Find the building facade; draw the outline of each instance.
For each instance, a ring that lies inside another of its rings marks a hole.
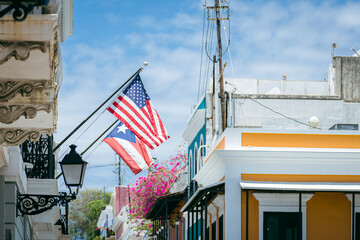
[[[72,33],[72,0],[48,0],[44,1],[4,1],[0,5],[0,160],[0,239],[10,240],[33,239],[70,239],[64,235],[61,227],[61,213],[59,207],[37,215],[23,215],[18,211],[19,194],[35,194],[58,195],[56,163],[57,165],[56,154],[52,150],[54,146],[52,135],[56,130],[57,118],[57,96],[61,86],[63,69],[60,44]]]
[[[183,135],[188,144],[189,164],[188,197],[182,210],[185,216],[185,239],[352,239],[360,238],[358,204],[359,206],[360,176],[358,170],[360,166],[360,135],[358,130],[360,105],[359,97],[360,71],[360,57],[335,57],[329,69],[329,81],[288,81],[285,74],[279,81],[251,79],[225,79],[226,103],[226,129],[221,129],[222,124],[217,94],[211,90],[217,91],[217,86],[210,86],[208,92],[199,102],[188,122],[188,126]]]

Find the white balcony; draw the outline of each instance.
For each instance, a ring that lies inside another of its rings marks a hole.
[[[35,9],[27,17],[24,21],[15,21],[10,13],[0,18],[0,144],[9,145],[18,145],[27,139],[34,141],[38,140],[41,133],[45,133],[49,135],[56,131],[57,115],[57,96],[62,80],[62,66],[60,44],[60,39],[64,40],[72,31],[72,0],[52,0],[49,4],[40,11]]]

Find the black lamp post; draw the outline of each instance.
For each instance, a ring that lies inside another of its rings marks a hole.
[[[71,151],[64,157],[63,161],[59,163],[61,167],[64,176],[64,180],[66,185],[69,189],[70,193],[68,194],[65,192],[60,192],[59,195],[51,195],[29,194],[17,194],[17,209],[21,215],[36,215],[44,212],[51,209],[56,205],[60,205],[65,207],[65,223],[61,224],[63,227],[63,234],[68,234],[68,203],[76,198],[76,194],[78,193],[78,189],[82,186],[87,163],[87,162],[82,160],[81,156],[75,151],[76,145],[70,145]],[[72,192],[72,188],[76,188],[76,191]]]

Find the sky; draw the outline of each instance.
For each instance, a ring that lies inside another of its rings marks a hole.
[[[149,64],[140,74],[146,89],[169,133],[171,138],[151,152],[156,161],[165,161],[177,151],[179,145],[183,144],[182,136],[192,109],[204,91],[212,66],[207,55],[212,56],[216,50],[214,21],[208,21],[204,0],[160,0],[156,1],[134,0],[86,0],[73,2],[73,35],[61,44],[62,57],[64,66],[64,76],[58,99],[58,121],[55,141],[60,141],[91,113],[141,66],[146,60]],[[327,80],[327,70],[331,61],[332,43],[336,43],[335,56],[350,56],[354,54],[351,48],[360,49],[360,3],[355,1],[337,1],[333,0],[319,1],[238,1],[222,2],[229,7],[230,20],[222,23],[223,62],[227,63],[224,73],[225,77],[268,79],[273,80],[281,79],[284,72],[289,80]],[[84,188],[96,187],[111,191],[118,183],[118,176],[114,173],[116,158],[114,152],[107,144],[100,141],[82,156],[89,163],[84,182]],[[59,155],[61,161],[69,145],[75,142],[79,154],[107,128],[116,118],[103,109],[61,147]],[[125,184],[133,183],[139,175],[135,176],[126,166],[121,166]],[[214,1],[206,1],[206,6],[212,6]]]

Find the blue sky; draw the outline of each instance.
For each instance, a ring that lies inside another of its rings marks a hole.
[[[197,104],[199,79],[203,82],[206,75],[206,55],[202,59],[203,68],[200,68],[204,12],[204,1],[185,0],[181,1],[88,0],[74,2],[74,27],[73,36],[68,38],[62,45],[62,51],[64,66],[64,77],[59,96],[59,117],[57,133],[54,138],[59,141],[87,116],[146,61],[150,64],[140,73],[145,86],[172,138],[151,153],[159,160],[166,160],[182,142],[181,136],[186,126],[186,122],[191,112],[191,106]],[[273,79],[280,79],[285,71],[289,80],[327,80],[327,69],[331,61],[331,43],[338,43],[339,47],[335,51],[335,55],[353,56],[351,48],[360,49],[360,3],[353,1],[333,1],[230,1],[230,21],[222,35],[224,49],[230,37],[230,47],[223,60],[228,64],[224,73],[225,77]],[[90,163],[85,180],[85,187],[98,187],[105,186],[110,192],[117,181],[112,164],[115,160],[113,151],[104,142],[83,156]],[[94,124],[76,142],[80,153],[104,130],[115,120],[109,112],[104,112]],[[88,125],[62,147],[60,154],[75,140]],[[134,181],[134,175],[127,169],[126,182]],[[206,35],[208,23],[205,22],[205,38],[210,46],[210,34]],[[212,5],[212,1],[207,1],[207,5]]]

